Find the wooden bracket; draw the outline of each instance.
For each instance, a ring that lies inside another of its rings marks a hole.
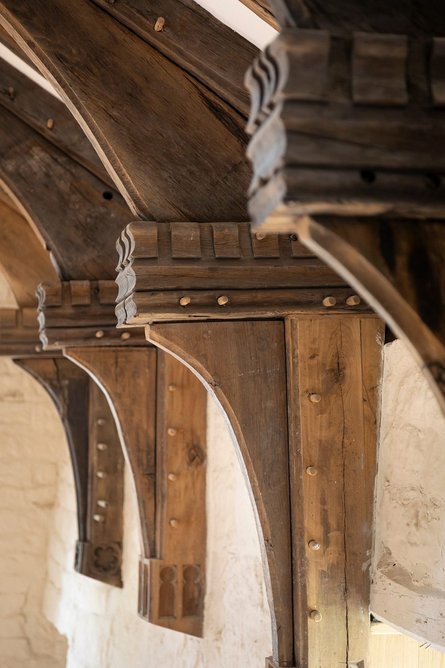
[[[35,308],[24,308],[20,309],[8,308],[0,308],[0,355],[5,356],[32,356],[41,349],[36,320]]]
[[[445,15],[443,11],[436,24],[424,15],[422,26],[415,35],[387,33],[399,20],[392,4],[387,26],[380,32],[354,32],[354,20],[347,31],[287,28],[256,60],[247,76],[252,102],[249,130],[252,135],[248,151],[254,170],[248,207],[258,233],[283,232],[296,233],[302,242],[346,280],[412,349],[445,412],[445,277],[443,261],[445,245],[445,192],[443,185],[445,161],[439,147],[445,144],[445,123],[442,64],[445,40],[432,34]],[[327,3],[326,14],[341,20],[341,3]],[[295,20],[293,2],[275,0],[274,5],[287,8]],[[321,18],[314,3],[308,2],[307,13]],[[429,24],[430,38],[419,37]]]
[[[123,232],[118,243],[119,263],[117,312],[121,325],[146,326],[147,340],[175,356],[194,371],[219,402],[234,433],[258,520],[273,621],[274,654],[268,666],[305,668],[367,661],[369,628],[369,575],[377,422],[377,390],[379,384],[383,325],[364,303],[334,276],[328,289],[326,267],[303,251],[294,236],[252,235],[248,225],[232,223],[206,225],[133,223]]]
[[[367,661],[369,633],[369,571],[372,530],[373,489],[375,470],[378,389],[383,335],[382,324],[377,319],[338,315],[329,317],[311,316],[281,320],[155,324],[146,329],[149,340],[173,354],[193,369],[220,403],[234,432],[258,515],[272,610],[274,645],[273,666],[297,666],[301,668]]]
[[[140,561],[139,614],[150,622],[196,636],[202,636],[204,612],[206,548],[206,508],[205,504],[206,452],[206,391],[192,373],[173,359],[148,344],[141,329],[124,332],[115,330],[114,301],[116,286],[108,281],[72,281],[52,286],[39,286],[39,314],[40,336],[46,351],[63,349],[65,356],[86,371],[104,391],[115,420],[123,449],[128,461],[135,487],[139,512],[142,546]]]
[[[80,573],[114,586],[122,586],[121,573],[123,521],[123,458],[117,433],[104,395],[86,373],[63,357],[43,358],[32,357],[13,360],[16,364],[28,372],[45,388],[55,404],[64,427],[70,452],[76,490],[78,525],[78,539],[76,547],[75,569]]]
[[[187,370],[182,370],[177,363],[158,354],[155,348],[146,345],[138,347],[90,347],[65,349],[65,355],[88,372],[104,391],[116,421],[121,440],[134,480],[139,511],[142,545],[140,572],[139,613],[153,623],[197,636],[202,635],[205,586],[206,524],[205,497],[206,447],[205,443],[206,409],[205,391]]]

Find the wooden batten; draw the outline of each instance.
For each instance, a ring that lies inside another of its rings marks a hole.
[[[121,570],[123,531],[123,457],[114,421],[102,392],[84,371],[61,356],[50,358],[28,358],[14,359],[15,363],[33,376],[47,391],[56,407],[64,427],[70,453],[74,476],[77,503],[78,539],[76,546],[75,569],[80,573],[114,586],[122,586]]]

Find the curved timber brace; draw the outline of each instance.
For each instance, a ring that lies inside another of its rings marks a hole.
[[[198,636],[202,635],[204,612],[206,550],[205,482],[206,478],[206,392],[193,375],[171,357],[148,345],[141,330],[121,331],[115,329],[114,300],[117,286],[111,281],[71,281],[53,286],[41,286],[39,290],[39,313],[40,335],[45,350],[63,350],[65,356],[88,373],[104,392],[115,420],[121,443],[131,471],[137,497],[142,543],[138,608],[141,616],[155,624]]]
[[[274,657],[267,660],[267,666],[297,666],[301,668],[339,664],[367,666],[369,625],[369,573],[377,420],[377,390],[379,386],[383,325],[363,303],[316,259],[307,255],[293,236],[251,235],[248,224],[173,224],[131,223],[118,240],[119,264],[117,314],[121,325],[146,326],[147,339],[172,354],[193,370],[219,402],[232,429],[257,514],[273,621]]]
[[[398,335],[410,345],[445,411],[445,192],[443,188],[445,127],[445,38],[433,34],[445,35],[445,13],[437,3],[397,2],[387,4],[371,0],[356,6],[342,0],[325,2],[321,11],[316,1],[272,0],[271,4],[284,28],[280,36],[256,59],[246,78],[252,101],[249,129],[252,136],[247,152],[255,168],[250,190],[249,210],[257,231],[298,233],[300,240],[352,285]]]

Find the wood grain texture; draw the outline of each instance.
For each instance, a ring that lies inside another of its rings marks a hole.
[[[270,4],[268,0],[239,0],[262,19],[278,30],[280,26],[279,26],[278,22],[272,13]]]
[[[123,457],[113,419],[102,392],[82,369],[61,356],[53,358],[34,358],[13,360],[22,368],[32,375],[46,390],[55,404],[64,428],[69,448],[74,477],[77,503],[78,533],[75,566],[78,572],[111,585],[122,586],[121,567],[123,532]]]
[[[158,351],[157,411],[157,477],[156,494],[157,518],[156,522],[157,544],[157,559],[150,560],[148,586],[143,595],[148,611],[144,614],[144,605],[140,612],[152,623],[184,633],[203,637],[204,601],[206,586],[206,464],[207,456],[206,433],[207,392],[195,375],[172,356]]]
[[[333,317],[318,319],[290,319],[287,324],[287,337],[289,384],[290,434],[291,492],[293,514],[294,568],[298,579],[295,593],[297,666],[320,668],[337,664],[369,666],[369,558],[372,542],[372,519],[378,420],[378,391],[381,371],[383,336],[383,324],[378,320]],[[313,618],[310,611],[316,611],[320,619]],[[315,470],[315,475],[308,473],[308,466]]]
[[[106,171],[90,142],[64,103],[4,60],[0,60],[0,105],[18,117],[42,136],[91,172],[110,187],[114,188],[113,181]],[[8,35],[9,40],[6,46],[10,47],[12,41],[20,58],[26,56],[14,40],[0,28],[0,41],[4,41],[4,35]]]
[[[66,357],[83,368],[98,384],[105,394],[116,423],[123,451],[130,468],[134,482],[138,507],[142,555],[147,559],[155,554],[155,417],[156,395],[156,351],[151,348],[121,349],[111,348],[70,348],[65,351]]]
[[[14,357],[31,357],[41,351],[42,348],[39,340],[39,336],[34,307],[26,307],[21,309],[13,308],[0,308],[0,355]]]
[[[99,279],[114,278],[114,239],[132,216],[119,194],[112,190],[89,171],[73,160],[16,116],[0,105],[0,179],[4,187],[28,222],[36,228],[52,253],[63,277],[82,279],[95,278]]]
[[[274,657],[280,665],[293,665],[292,583],[290,536],[288,447],[285,384],[286,365],[285,358],[284,324],[278,321],[229,322],[170,324],[155,325],[147,329],[148,339],[186,363],[200,378],[220,403],[229,421],[239,448],[247,483],[252,492],[258,514],[260,539],[265,551],[265,570],[272,614]],[[253,397],[262,410],[256,411],[252,404]]]
[[[105,347],[112,346],[133,347],[139,345],[146,347],[147,343],[142,331],[134,329],[130,331],[116,330],[115,300],[117,292],[115,282],[106,280],[96,281],[79,280],[63,282],[40,284],[37,289],[38,302],[37,311],[37,319],[39,326],[39,337],[44,350],[58,350],[68,347],[98,346]]]
[[[116,3],[110,3],[105,0],[95,0],[96,3],[149,44],[166,56],[185,71],[193,76],[246,116],[248,109],[248,98],[243,82],[244,74],[257,52],[256,47],[218,20],[192,0],[157,0],[147,3],[143,0],[121,0]],[[154,27],[159,16],[165,20],[162,30],[156,31]]]
[[[444,328],[445,280],[443,264],[444,227],[441,221],[381,221],[379,225],[371,219],[355,219],[351,227],[351,220],[328,218],[318,221],[307,217],[300,220],[297,226],[300,236],[309,247],[349,281],[391,328],[393,332],[407,343],[424,372],[443,410],[445,410],[445,332]]]
[[[54,85],[86,133],[134,213],[150,219],[165,220],[246,220],[245,194],[249,173],[245,157],[244,118],[213,93],[88,0],[76,0],[67,4],[61,0],[38,0],[31,9],[26,1],[8,0],[0,5],[1,23]]]
[[[353,31],[376,32],[395,34],[406,34],[414,36],[437,34],[445,35],[445,12],[444,7],[440,0],[432,0],[426,3],[419,0],[396,0],[391,3],[387,3],[383,0],[363,0],[359,5],[353,0],[268,0],[271,9],[278,19],[282,27],[289,25],[298,25],[299,27],[329,30],[337,34],[349,33]]]

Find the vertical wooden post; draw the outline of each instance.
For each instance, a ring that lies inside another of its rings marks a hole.
[[[289,394],[291,489],[293,520],[293,541],[296,623],[295,647],[298,667],[323,668],[336,665],[367,666],[369,633],[369,571],[372,542],[372,514],[376,456],[378,400],[383,334],[382,322],[374,318],[288,318],[286,325],[288,360],[288,390]]]

